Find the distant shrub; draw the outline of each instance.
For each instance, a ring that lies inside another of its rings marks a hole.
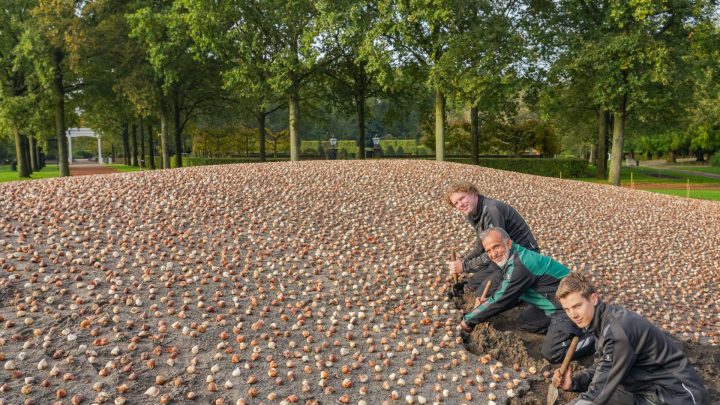
[[[710,165],[716,167],[720,167],[720,151],[717,151],[710,157],[709,162]]]
[[[405,150],[404,150],[402,145],[399,145],[396,151],[396,155],[399,156],[405,156]]]

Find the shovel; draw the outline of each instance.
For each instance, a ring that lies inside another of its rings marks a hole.
[[[573,337],[573,338],[560,368],[560,373],[563,377],[571,360],[579,340],[577,336]],[[547,401],[547,405],[554,405],[559,395],[557,387],[551,382],[548,389]]]

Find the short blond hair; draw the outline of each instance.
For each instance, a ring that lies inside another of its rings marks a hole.
[[[556,294],[556,299],[563,299],[570,294],[575,292],[580,293],[580,295],[587,299],[594,293],[596,292],[595,288],[583,275],[578,272],[572,272],[562,279],[559,284]]]
[[[454,207],[454,206],[450,198],[452,194],[459,192],[469,194],[479,195],[480,194],[476,186],[469,182],[455,182],[448,187],[445,192],[444,199],[450,206]]]

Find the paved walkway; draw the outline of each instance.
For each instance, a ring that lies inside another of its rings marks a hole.
[[[676,165],[676,164],[668,163],[664,160],[648,160],[644,161],[640,160],[640,166],[644,166],[655,167],[661,169],[665,169],[680,173],[689,174],[701,177],[720,180],[720,174],[697,171],[692,170],[692,166],[690,166],[686,169],[681,166]],[[686,162],[693,162],[697,159],[693,158],[681,158],[676,160],[678,165]]]
[[[78,176],[99,174],[118,173],[118,171],[106,165],[98,164],[97,162],[84,160],[75,160],[70,166],[70,176]]]

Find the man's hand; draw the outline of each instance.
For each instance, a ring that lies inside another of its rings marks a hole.
[[[567,367],[566,371],[564,376],[561,376],[559,368],[555,370],[553,375],[552,382],[553,385],[566,391],[568,391],[572,388],[571,367]]]
[[[453,261],[446,261],[448,267],[451,272],[457,275],[461,275],[463,272],[463,267],[461,259],[457,259]]]
[[[459,328],[466,332],[470,332],[474,329],[468,325],[463,319],[459,325]]]
[[[479,306],[488,300],[486,299],[488,298],[477,297],[476,296],[475,303],[475,307]]]

